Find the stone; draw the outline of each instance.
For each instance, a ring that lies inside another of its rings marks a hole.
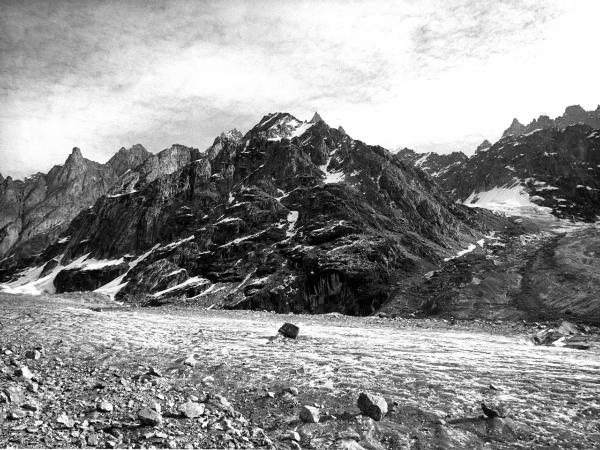
[[[490,418],[500,417],[502,418],[506,416],[506,409],[503,404],[497,403],[488,402],[486,403],[482,402],[481,405],[482,410],[487,417]]]
[[[26,413],[24,411],[18,410],[10,410],[7,415],[7,419],[12,420],[18,420],[23,418],[26,417]]]
[[[63,412],[56,418],[56,422],[63,425],[67,428],[72,428],[74,425],[74,420],[70,418],[67,414]]]
[[[183,404],[178,407],[178,411],[185,417],[190,418],[195,418],[200,416],[204,413],[205,409],[205,405],[203,404],[189,401]]]
[[[151,366],[148,370],[147,374],[151,376],[160,377],[162,377],[162,373],[157,369],[155,367]]]
[[[163,417],[157,412],[149,408],[142,408],[138,413],[138,418],[143,426],[157,426],[163,423]]]
[[[366,415],[374,420],[379,421],[383,418],[388,411],[388,407],[385,398],[380,396],[364,392],[359,395],[359,397],[357,401],[357,405],[363,415]]]
[[[39,409],[39,405],[37,403],[33,402],[29,402],[22,404],[22,406],[21,407],[26,410],[32,411],[36,411]]]
[[[318,408],[311,406],[306,405],[301,408],[299,416],[302,421],[306,423],[318,423],[320,418],[320,412]]]
[[[162,411],[162,408],[160,404],[157,402],[153,402],[150,406],[152,409],[159,413],[163,412]]]
[[[21,366],[15,370],[15,376],[20,377],[21,377],[26,380],[30,380],[33,378],[33,374],[27,366]]]
[[[289,440],[293,441],[300,442],[301,438],[298,432],[294,431],[289,431],[283,435],[282,438],[284,440]]]
[[[198,362],[193,356],[189,356],[184,362],[184,365],[191,366],[189,367],[194,367],[196,366]]]
[[[35,349],[31,350],[27,350],[25,353],[25,356],[26,358],[36,360],[40,358],[41,357],[41,353],[39,350]]]
[[[97,446],[99,443],[99,438],[97,433],[91,432],[93,433],[88,434],[87,439],[87,444],[90,446]]]
[[[337,440],[335,447],[338,450],[365,450],[365,447],[361,446],[359,443],[352,439],[342,439],[338,441]]]
[[[299,390],[295,387],[288,387],[284,389],[284,392],[287,392],[293,395],[293,396],[297,396],[299,394]]]
[[[114,409],[114,407],[112,403],[106,401],[102,401],[98,403],[97,402],[96,408],[98,411],[103,412],[112,412]]]
[[[299,327],[293,324],[286,322],[279,328],[278,333],[282,335],[287,338],[296,339],[299,333]]]
[[[12,386],[5,389],[4,392],[9,402],[15,403],[15,404],[19,405],[25,401],[25,396],[23,392],[18,388],[14,386]]]
[[[39,388],[39,386],[37,383],[33,382],[29,382],[28,384],[27,382],[26,388],[29,392],[34,393],[38,392]]]

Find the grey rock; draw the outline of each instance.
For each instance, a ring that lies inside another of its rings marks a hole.
[[[163,423],[163,417],[157,412],[151,409],[147,408],[142,408],[138,413],[138,418],[143,426],[157,426]]]
[[[96,408],[98,411],[103,412],[112,412],[114,409],[114,407],[112,403],[106,401],[102,401],[102,402],[97,403]]]
[[[184,416],[188,418],[195,418],[200,416],[204,413],[205,409],[205,405],[203,404],[189,401],[183,404],[178,407],[178,411]]]
[[[18,387],[12,386],[5,389],[4,388],[4,392],[9,402],[11,402],[19,405],[25,401],[25,395]]]
[[[380,396],[364,392],[359,395],[359,397],[357,401],[357,405],[363,415],[365,415],[377,421],[381,420],[385,415],[388,411],[388,407],[385,398]]]
[[[299,416],[302,421],[306,423],[318,423],[320,419],[320,412],[318,408],[311,406],[306,405],[301,408]]]
[[[15,370],[15,374],[17,377],[21,377],[24,379],[29,380],[33,378],[33,374],[27,366],[23,366]]]
[[[299,333],[299,327],[293,324],[289,323],[285,323],[279,328],[278,333],[288,338],[295,339],[296,339]]]

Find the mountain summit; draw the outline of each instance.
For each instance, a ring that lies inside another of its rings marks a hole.
[[[15,270],[11,289],[71,291],[76,290],[96,290],[126,301],[159,304],[169,299],[209,302],[228,308],[268,309],[283,312],[339,312],[368,315],[389,299],[394,283],[417,271],[422,271],[482,238],[486,228],[487,213],[456,204],[426,175],[405,164],[381,147],[368,145],[328,126],[323,120],[302,121],[288,113],[269,113],[244,135],[220,135],[205,153],[177,145],[154,156],[122,175],[109,194],[98,199],[92,208],[83,210],[53,244],[47,247],[34,263],[45,276],[44,281],[20,279]],[[105,261],[100,264],[85,262],[90,259]]]

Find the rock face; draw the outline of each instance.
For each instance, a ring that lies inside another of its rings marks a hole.
[[[235,131],[220,135],[205,153],[178,145],[149,158],[121,176],[108,195],[99,198],[93,207],[80,212],[58,242],[48,247],[35,263],[40,267],[53,259],[61,262],[51,270],[68,270],[66,265],[86,255],[99,261],[129,256],[128,271],[118,281],[117,298],[124,300],[140,299],[148,305],[166,298],[190,301],[210,301],[226,308],[265,309],[283,312],[343,312],[351,314],[370,314],[390,297],[390,286],[414,271],[423,269],[482,237],[488,214],[456,204],[425,174],[380,147],[367,145],[328,125],[318,115],[306,123],[286,113],[268,114],[244,136]]]
[[[541,115],[527,125],[523,125],[515,118],[509,127],[503,133],[502,138],[506,137],[510,135],[517,136],[535,131],[541,129],[555,128],[560,130],[572,125],[580,124],[584,124],[596,129],[600,129],[600,104],[596,110],[588,111],[584,110],[580,105],[567,106],[563,115],[552,119],[545,115]]]
[[[422,154],[407,148],[405,148],[396,153],[395,157],[406,163],[412,164],[421,169],[435,178],[436,178],[451,170],[455,167],[467,161],[468,157],[463,152],[454,152],[446,154],[439,154],[431,152]]]
[[[40,252],[60,234],[80,211],[93,205],[117,180],[120,174],[140,164],[150,154],[139,144],[127,150],[122,148],[107,164],[100,164],[83,157],[80,149],[74,148],[64,164],[55,166],[46,174],[38,173],[23,180],[14,180],[10,177],[0,180],[0,258],[10,255],[17,259]]]
[[[578,107],[569,107],[563,116],[557,119],[550,125],[541,127],[538,119],[535,130],[529,131],[530,126],[521,128],[515,122],[511,127],[512,131],[494,144],[484,141],[471,157],[449,159],[451,155],[419,154],[407,149],[402,150],[395,156],[410,163],[430,174],[451,197],[470,206],[480,206],[486,208],[503,210],[515,206],[514,214],[527,214],[532,211],[545,214],[552,213],[555,217],[592,222],[600,215],[600,129],[583,124],[570,125],[577,118],[589,118],[578,122],[594,123],[595,112],[586,113]]]
[[[357,401],[357,405],[363,415],[370,417],[374,420],[379,421],[387,414],[388,410],[387,403],[383,397],[376,395],[368,393],[361,393]]]

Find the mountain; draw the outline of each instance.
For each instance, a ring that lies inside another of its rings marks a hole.
[[[5,179],[0,179],[0,257],[10,256],[14,258],[28,257],[40,252],[62,232],[80,211],[93,205],[98,198],[107,192],[118,179],[120,174],[138,165],[150,155],[140,144],[128,149],[121,148],[105,165],[84,158],[79,148],[74,148],[64,164],[55,166],[46,174],[38,173],[23,180],[13,180],[10,176]]]
[[[424,271],[483,237],[499,219],[483,211],[470,209],[451,200],[427,174],[410,166],[381,147],[368,145],[347,135],[343,130],[332,128],[317,114],[309,121],[302,121],[287,113],[266,114],[245,136],[235,130],[219,135],[205,153],[179,145],[150,157],[143,163],[123,173],[108,195],[101,196],[91,208],[83,210],[60,236],[27,268],[5,268],[3,277],[12,279],[4,287],[13,292],[95,290],[129,302],[158,305],[166,301],[207,302],[229,308],[267,309],[279,311],[371,313],[388,300],[393,286],[412,274]]]
[[[468,158],[463,152],[454,152],[446,154],[440,154],[432,152],[426,153],[418,153],[411,149],[405,148],[398,151],[395,156],[396,158],[405,163],[411,164],[421,169],[435,178],[441,175],[456,165],[466,162]]]
[[[541,115],[527,125],[522,125],[516,117],[509,127],[503,132],[502,137],[506,137],[510,135],[518,136],[536,131],[542,129],[555,128],[561,130],[569,126],[579,124],[584,124],[596,129],[600,129],[600,104],[595,111],[586,111],[579,105],[567,106],[563,115],[552,119],[545,115]]]

